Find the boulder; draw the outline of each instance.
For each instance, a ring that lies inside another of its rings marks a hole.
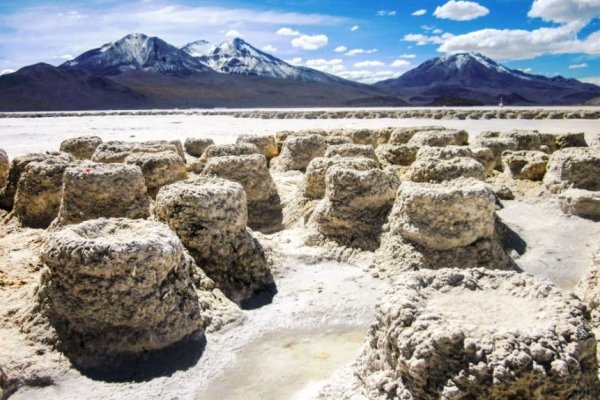
[[[443,131],[447,129],[440,126],[425,126],[423,127],[417,127],[397,128],[393,129],[390,135],[389,144],[400,145],[407,144],[412,137],[418,132],[425,131]]]
[[[48,236],[42,251],[41,260],[48,269],[43,279],[41,294],[42,306],[59,335],[63,349],[76,366],[86,368],[112,365],[114,359],[122,356],[137,355],[164,348],[202,330],[206,322],[200,308],[196,290],[190,278],[193,263],[177,236],[164,225],[153,221],[121,219],[98,219],[67,227]]]
[[[470,149],[473,155],[473,158],[479,162],[483,165],[487,175],[491,175],[494,170],[496,166],[496,158],[492,150],[486,147],[471,147]]]
[[[157,140],[145,141],[138,144],[135,149],[135,152],[155,152],[172,151],[170,145],[174,146],[176,152],[182,159],[185,163],[186,161],[184,148],[180,140],[176,139],[172,140]]]
[[[371,169],[363,171],[335,166],[328,169],[326,176],[326,189],[325,198],[318,203],[311,217],[310,223],[326,239],[332,240],[344,246],[353,247],[368,250],[373,250],[377,248],[382,227],[394,201],[396,190],[399,184],[399,180],[393,172],[383,171],[379,169]]]
[[[212,177],[201,177],[191,180],[175,183],[161,188],[156,197],[155,215],[158,220],[167,224],[179,237],[198,265],[232,301],[241,304],[258,292],[271,289],[273,285],[273,280],[264,250],[259,242],[254,237],[251,231],[246,228],[248,217],[245,192],[239,183]]]
[[[208,146],[200,158],[191,163],[189,167],[192,172],[199,174],[203,171],[207,161],[211,158],[215,157],[248,155],[255,154],[260,154],[259,148],[252,144],[244,143],[232,144],[212,145]]]
[[[160,152],[156,153],[134,153],[128,156],[125,160],[126,164],[139,166],[144,176],[146,186],[148,193],[151,197],[155,197],[159,189],[164,186],[187,178],[187,172],[185,163],[178,154],[171,152]]]
[[[75,161],[72,156],[64,153],[54,152],[49,153],[33,153],[22,156],[15,157],[11,162],[7,179],[5,186],[0,191],[0,208],[10,211],[13,207],[18,185],[22,175],[28,165],[33,162],[38,162],[51,159],[57,163],[67,163]]]
[[[0,149],[0,190],[2,190],[6,184],[8,178],[10,166],[10,162],[7,154],[4,150]]]
[[[479,147],[484,147],[489,148],[492,152],[494,156],[494,161],[496,168],[502,168],[502,155],[505,151],[517,149],[517,141],[511,138],[488,137],[480,135],[474,139],[473,145]]]
[[[550,156],[540,151],[505,151],[502,156],[502,160],[504,173],[514,179],[538,181],[543,180],[548,162]]]
[[[99,218],[120,218],[139,219],[148,218],[150,214],[149,208],[150,200],[147,194],[144,177],[139,166],[118,164],[101,164],[88,162],[65,169],[63,180],[62,199],[56,220],[51,224],[55,227],[78,223]]]
[[[237,143],[240,144],[242,143],[255,145],[259,149],[260,153],[265,156],[267,160],[270,160],[278,155],[279,153],[278,147],[274,136],[270,135],[240,135],[237,139]]]
[[[600,191],[600,148],[596,147],[587,148],[577,147],[559,150],[552,155],[548,163],[546,175],[544,177],[544,183],[551,192],[556,193],[565,189],[572,188],[582,189],[594,191]]]
[[[336,166],[363,171],[380,168],[377,162],[368,158],[360,158],[336,157],[332,158],[322,157],[317,157],[311,161],[306,171],[303,192],[304,196],[308,199],[321,199],[325,194],[325,186],[326,174],[330,167]]]
[[[425,182],[438,183],[460,178],[472,178],[483,181],[485,180],[486,172],[482,164],[477,161],[473,158],[467,157],[457,157],[459,158],[443,159],[430,158],[418,159],[413,163],[405,176],[406,179],[415,182]]]
[[[558,149],[562,149],[574,147],[588,147],[585,137],[585,135],[582,131],[578,133],[562,133],[556,135],[556,144]]]
[[[600,220],[600,192],[596,191],[591,191],[580,189],[569,189],[560,194],[559,197],[560,207],[565,214],[574,215],[597,221]]]
[[[371,145],[344,144],[339,145],[330,145],[328,146],[324,156],[327,157],[356,157],[369,158],[375,160],[377,160],[374,149]]]
[[[150,153],[173,152],[179,155],[185,163],[185,159],[180,141],[160,141],[137,142],[111,141],[101,144],[97,148],[92,157],[92,161],[100,163],[121,163],[125,162],[126,158],[132,154],[137,153]]]
[[[514,130],[509,132],[504,132],[500,134],[500,137],[507,138],[513,140],[516,144],[516,151],[539,151],[542,144],[541,136],[538,131]]]
[[[98,146],[103,143],[102,138],[95,136],[84,136],[64,140],[60,145],[60,151],[66,153],[71,154],[75,159],[82,160],[90,160]]]
[[[283,144],[281,151],[278,157],[274,158],[271,163],[272,167],[278,171],[287,171],[294,170],[305,171],[311,160],[315,158],[324,156],[327,146],[323,137],[319,135],[313,135],[295,136],[291,136],[287,138]]]
[[[546,281],[539,281],[531,275],[505,271],[444,269],[436,271],[425,270],[403,274],[379,302],[376,309],[376,321],[371,327],[354,368],[365,399],[512,399],[553,400],[598,398],[599,384],[597,374],[596,341],[588,323],[586,307],[580,300]]]
[[[184,143],[185,151],[189,154],[194,157],[201,157],[204,152],[210,145],[214,145],[213,139],[207,138],[186,138]]]
[[[240,183],[246,193],[248,216],[248,227],[266,233],[270,233],[281,229],[283,216],[281,201],[274,181],[269,171],[266,158],[261,153],[243,156],[236,156],[214,157],[208,160],[202,175],[221,178]]]
[[[452,145],[460,146],[467,145],[469,140],[468,133],[463,130],[456,130],[447,129],[443,130],[417,131],[406,144],[418,146],[425,146],[442,147]]]
[[[59,158],[48,158],[44,160],[28,163],[23,170],[17,186],[13,209],[11,215],[17,218],[23,226],[34,228],[46,229],[56,217],[58,213],[61,202],[62,195],[63,175],[66,169],[72,164],[67,160]]]
[[[384,166],[396,165],[397,166],[410,166],[416,159],[416,155],[420,147],[401,144],[403,145],[389,144],[385,144],[378,147],[375,151],[378,161]]]

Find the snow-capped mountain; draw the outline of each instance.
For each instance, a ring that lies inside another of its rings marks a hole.
[[[156,37],[151,37],[137,33],[128,35],[117,41],[106,44],[99,48],[93,49],[84,53],[73,60],[65,62],[62,66],[80,69],[102,76],[112,76],[126,72],[140,70],[174,76],[188,76],[195,72],[204,73],[210,71],[208,67],[184,51],[175,47]]]
[[[309,68],[292,66],[284,61],[257,49],[240,38],[235,38],[226,41],[217,46],[212,47],[207,41],[192,42],[181,49],[218,72],[233,75],[245,75],[318,82],[341,82],[343,79]]]
[[[600,87],[561,77],[548,78],[544,76],[527,74],[521,71],[508,68],[479,53],[461,53],[429,60],[398,78],[379,82],[375,86],[417,104],[428,104],[440,98],[451,98],[471,100],[485,104],[497,104],[501,98],[507,104],[572,104],[582,102],[600,95]]]

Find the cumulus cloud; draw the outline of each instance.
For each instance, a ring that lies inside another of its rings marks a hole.
[[[354,64],[354,67],[357,68],[379,67],[386,65],[383,62],[379,61],[361,61],[363,62],[358,62]]]
[[[578,64],[575,64],[569,65],[568,69],[583,69],[588,68],[588,64],[586,63],[582,63]]]
[[[355,31],[357,31],[360,27],[357,25],[353,25],[355,26],[352,26],[350,30],[354,32]]]
[[[600,86],[600,76],[596,77],[587,77],[579,79],[579,80],[583,82],[595,84]]]
[[[416,58],[416,55],[414,54],[403,54],[398,57],[401,59],[412,59]]]
[[[320,58],[322,59],[310,59],[306,61],[305,65],[310,68],[316,69],[324,72],[331,73],[338,73],[345,70],[344,63],[342,59],[331,59],[329,60]]]
[[[371,70],[348,70],[338,73],[337,75],[343,78],[356,81],[363,83],[370,84],[380,81],[389,79],[396,78],[402,74],[398,71],[384,70],[375,71]]]
[[[316,50],[320,48],[325,47],[328,43],[328,37],[325,35],[319,34],[321,35],[312,35],[314,36],[306,35],[302,35],[293,39],[291,42],[292,46],[296,48],[300,48],[306,50]]]
[[[276,33],[277,35],[284,36],[298,36],[302,34],[298,31],[291,29],[292,28],[282,27],[284,28],[280,28]]]
[[[475,2],[458,0],[460,1],[450,0],[446,4],[437,7],[433,14],[435,17],[442,19],[446,19],[458,21],[467,21],[479,18],[489,14],[489,9]]]
[[[353,56],[361,54],[372,54],[378,52],[378,49],[365,49],[360,48],[356,49],[352,49],[345,53],[346,56]]]
[[[277,48],[276,48],[270,44],[269,44],[265,46],[260,49],[266,52],[277,52]]]
[[[392,67],[397,68],[403,68],[407,67],[411,65],[412,64],[404,59],[396,59],[391,65]]]
[[[334,52],[341,53],[349,51],[347,47],[342,45],[343,46],[339,46],[334,49]]]
[[[430,36],[422,34],[408,34],[403,37],[403,40],[406,41],[415,43],[418,46],[422,46],[428,44],[444,44],[450,39],[455,36],[450,33],[445,33],[442,35],[432,35]]]
[[[381,17],[390,16],[394,16],[398,13],[396,11],[380,10],[376,13],[376,15]]]
[[[242,36],[239,31],[235,30],[230,30],[226,32],[225,36],[228,38],[235,38],[242,37]]]
[[[418,10],[417,10],[410,15],[415,16],[422,16],[426,14],[427,12],[427,10],[425,9],[420,9]]]
[[[600,16],[600,0],[535,0],[528,14],[531,18],[540,18],[547,21],[562,23],[567,23],[576,21],[589,22],[594,18]]]
[[[303,58],[298,57],[290,59],[284,61],[289,64],[298,66],[302,65]]]

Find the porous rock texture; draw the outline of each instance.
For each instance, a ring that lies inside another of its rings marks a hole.
[[[463,178],[439,184],[416,183],[405,181],[400,185],[393,208],[390,214],[381,239],[381,246],[376,252],[371,266],[379,276],[394,277],[399,272],[424,268],[435,269],[451,266],[462,268],[484,267],[491,269],[515,269],[515,264],[503,247],[502,242],[506,228],[495,216],[495,196],[490,186],[472,178]]]
[[[468,133],[463,130],[458,130],[444,129],[446,130],[441,130],[419,131],[415,133],[407,143],[407,144],[419,146],[425,146],[442,147],[451,145],[462,146],[468,144]]]
[[[492,150],[486,147],[479,147],[475,146],[470,148],[474,159],[480,162],[484,167],[487,175],[491,175],[494,170],[496,166],[496,159],[494,154]]]
[[[190,155],[194,157],[200,157],[204,152],[208,146],[215,144],[214,143],[213,139],[205,138],[186,138],[184,143],[185,151]]]
[[[326,185],[325,183],[327,171],[334,166],[338,166],[344,168],[354,169],[360,171],[364,171],[372,169],[378,169],[379,166],[377,162],[369,158],[355,157],[356,158],[344,157],[335,157],[331,158],[325,157],[317,157],[310,162],[306,170],[303,191],[304,197],[308,199],[321,199],[325,194]]]
[[[376,169],[370,169],[362,171],[338,166],[333,166],[327,170],[325,182],[326,186],[325,198],[319,202],[314,211],[309,222],[325,238],[344,246],[368,250],[373,250],[378,247],[381,230],[393,203],[399,183],[399,179],[393,172]]]
[[[502,155],[505,151],[510,150],[517,150],[518,145],[515,139],[511,138],[499,137],[486,137],[481,135],[476,137],[473,141],[473,145],[479,147],[484,147],[489,148],[492,152],[494,156],[494,160],[495,168],[502,169]]]
[[[362,157],[377,160],[373,147],[370,145],[344,144],[339,145],[330,145],[328,146],[324,156],[327,157]]]
[[[289,136],[284,142],[279,156],[275,158],[271,161],[271,166],[274,170],[282,172],[293,170],[305,171],[311,160],[315,158],[324,156],[327,145],[321,135],[310,134],[312,135],[294,136]]]
[[[137,153],[148,153],[173,152],[177,154],[185,161],[185,159],[180,141],[158,141],[137,142],[113,141],[106,142],[98,146],[92,157],[92,161],[102,163],[121,163],[125,162],[126,158],[132,154]]]
[[[574,147],[560,150],[552,154],[548,163],[547,171],[544,177],[544,183],[551,192],[556,193],[569,188],[574,188],[595,191],[600,191],[600,148],[596,147],[585,148],[581,147]]]
[[[424,146],[420,147],[418,151],[416,156],[417,160],[428,159],[448,160],[450,159],[462,157],[474,158],[474,155],[471,149],[467,146],[461,146],[449,145],[451,146],[441,147]]]
[[[160,188],[164,186],[187,178],[187,171],[185,163],[179,155],[173,152],[160,152],[156,153],[134,153],[130,155],[125,159],[125,163],[138,166],[141,170],[144,177],[147,190],[150,196],[154,197]]]
[[[565,214],[574,215],[593,220],[600,221],[600,192],[596,191],[591,191],[580,189],[570,189],[563,192],[559,195],[559,201],[561,209]]]
[[[8,176],[5,186],[0,191],[0,208],[10,211],[13,207],[18,185],[22,175],[28,165],[33,162],[38,162],[51,159],[58,163],[68,163],[74,161],[73,157],[65,153],[53,152],[49,152],[45,153],[33,153],[22,156],[18,156],[13,159],[10,165]]]
[[[14,202],[14,206],[11,215],[17,218],[23,226],[34,228],[47,228],[56,217],[58,213],[61,202],[62,195],[63,175],[65,171],[72,164],[61,159],[53,158],[49,158],[42,161],[29,163],[24,169],[18,184]]]
[[[449,159],[429,158],[417,159],[411,166],[408,172],[406,173],[405,178],[411,181],[418,182],[428,182],[437,183],[460,178],[473,178],[479,180],[484,181],[486,176],[486,171],[482,164],[473,158],[469,157],[458,157]]]
[[[410,166],[416,159],[416,157],[419,147],[402,144],[400,145],[388,143],[380,146],[375,150],[376,156],[382,166],[388,166],[392,165],[401,166]]]
[[[210,145],[206,148],[201,157],[196,160],[189,165],[190,170],[198,174],[202,173],[208,160],[214,157],[232,156],[236,156],[256,154],[260,154],[260,151],[256,145],[245,143],[241,143],[239,144],[232,144]]]
[[[94,136],[81,136],[83,137],[78,137],[67,139],[61,142],[60,147],[60,151],[70,154],[74,157],[79,160],[90,160],[98,146],[104,142],[100,137]]]
[[[440,126],[425,126],[423,127],[407,127],[397,128],[393,129],[390,135],[389,144],[399,145],[408,143],[411,138],[418,132],[425,131],[442,131],[447,129]]]
[[[568,133],[556,134],[556,144],[558,149],[563,149],[573,147],[587,147],[588,145],[585,138],[585,134],[582,132],[575,133]]]
[[[573,294],[565,294],[549,282],[539,281],[531,275],[505,271],[444,269],[436,271],[423,270],[402,275],[377,305],[375,324],[371,327],[361,353],[355,364],[355,372],[362,383],[361,391],[370,399],[514,399],[553,400],[572,399],[591,400],[597,398],[599,384],[597,374],[596,341],[588,323],[586,307]]]
[[[597,338],[600,338],[600,247],[598,247],[594,255],[592,263],[586,274],[580,281],[575,290],[578,295],[585,301],[589,308],[591,319],[591,324],[596,332]]]
[[[176,233],[195,260],[197,264],[228,298],[239,304],[262,290],[269,289],[273,284],[273,280],[265,253],[260,243],[253,236],[251,231],[246,228],[248,218],[245,192],[239,183],[212,177],[199,177],[163,187],[157,194],[154,213],[157,219],[165,223]]]
[[[274,136],[270,135],[240,135],[237,139],[237,143],[239,144],[243,143],[255,145],[259,150],[261,154],[265,156],[268,161],[275,157],[279,154],[279,150]]]
[[[240,183],[246,193],[248,216],[248,226],[254,230],[258,230],[265,233],[270,233],[281,229],[283,216],[282,205],[275,183],[270,173],[265,156],[261,154],[252,154],[254,155],[216,157],[209,159],[203,171],[202,175],[221,178]]]
[[[507,151],[502,154],[502,161],[504,173],[514,179],[538,181],[543,180],[549,159],[548,155],[540,151]]]
[[[75,365],[82,368],[94,368],[110,362],[113,358],[137,354],[166,347],[202,329],[204,322],[195,288],[190,277],[193,261],[178,238],[167,226],[153,221],[122,219],[98,219],[67,227],[49,235],[43,248],[41,258],[48,271],[42,279],[41,300],[49,318],[60,336],[64,351]]]
[[[146,218],[150,215],[149,207],[150,199],[147,194],[144,177],[139,166],[118,164],[102,164],[89,162],[65,169],[63,184],[62,199],[56,220],[51,225],[55,227],[78,223],[99,218],[127,218],[131,219]]]
[[[9,158],[7,154],[4,150],[0,149],[0,191],[6,184],[9,173],[10,165]]]
[[[332,135],[346,137],[350,138],[354,144],[365,145],[369,145],[375,148],[388,142],[393,128],[383,128],[381,129],[343,129],[331,132]]]

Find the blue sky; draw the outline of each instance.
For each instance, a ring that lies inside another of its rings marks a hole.
[[[58,1],[2,0],[0,4],[0,71],[11,71],[36,62],[45,62],[57,65],[87,50],[118,39],[129,33],[140,32],[159,37],[178,47],[195,40],[205,39],[216,44],[238,35],[255,46],[292,63],[313,67],[351,79],[370,82],[397,76],[430,58],[463,51],[478,51],[502,62],[510,67],[550,76],[558,74],[600,83],[600,0],[490,0],[468,1],[446,0],[364,0],[344,1],[323,0],[255,1],[126,0]]]

